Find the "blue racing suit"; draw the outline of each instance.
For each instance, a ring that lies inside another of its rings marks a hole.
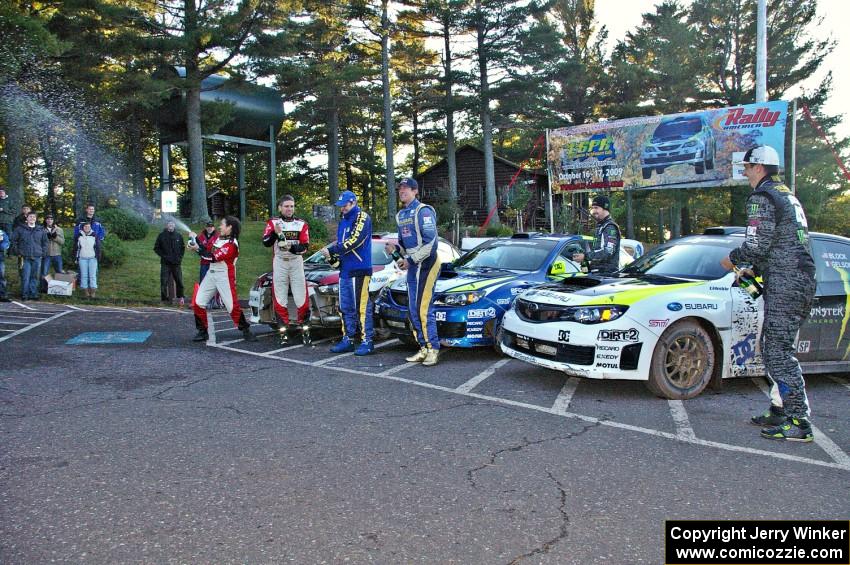
[[[372,225],[370,216],[358,206],[354,206],[348,213],[344,214],[337,231],[337,241],[328,248],[330,253],[340,255],[339,306],[343,324],[342,331],[351,341],[360,334],[363,342],[371,342],[373,338],[373,306],[369,294],[369,287],[372,271],[371,249]]]
[[[430,206],[421,203],[415,198],[409,205],[397,213],[399,250],[407,263],[407,283],[409,315],[415,338],[421,347],[439,349],[439,337],[437,333],[435,312],[433,306],[435,285],[440,271],[440,261],[437,253],[438,247],[437,219],[435,210]]]

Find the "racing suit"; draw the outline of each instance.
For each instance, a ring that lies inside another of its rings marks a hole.
[[[433,305],[434,297],[434,290],[440,270],[440,261],[437,251],[438,247],[437,220],[436,213],[433,207],[421,203],[415,198],[409,205],[397,213],[398,237],[400,251],[407,261],[407,282],[409,317],[413,328],[414,336],[421,348],[439,349],[439,337],[437,332],[435,312]]]
[[[238,243],[235,239],[220,237],[212,243],[211,249],[199,247],[198,252],[201,257],[210,261],[209,270],[193,296],[192,305],[197,329],[207,331],[206,307],[216,293],[220,296],[234,323],[243,332],[250,327],[239,304],[236,290],[235,267],[239,252]]]
[[[782,407],[788,417],[805,419],[809,413],[809,406],[800,366],[795,356],[795,344],[799,328],[809,314],[816,288],[815,269],[808,233],[807,221],[802,206],[790,190],[775,177],[766,177],[760,181],[747,200],[748,219],[744,244],[730,253],[729,257],[733,264],[747,263],[753,266],[753,270],[763,278],[764,298],[764,318],[761,339],[762,355],[771,385],[771,403],[776,407]]]
[[[339,294],[339,306],[342,319],[342,333],[353,341],[359,334],[365,344],[373,341],[373,306],[369,293],[369,285],[372,273],[371,241],[372,235],[371,217],[358,206],[353,206],[343,217],[338,226],[336,242],[328,247],[329,253],[339,255],[340,261]]]
[[[587,257],[590,263],[590,271],[602,274],[609,274],[619,270],[620,239],[621,239],[620,229],[609,214],[605,219],[598,223],[594,237],[592,248]]]
[[[303,255],[309,247],[309,230],[307,222],[294,216],[288,218],[282,216],[268,220],[261,240],[266,247],[273,247],[273,305],[278,318],[285,326],[290,323],[288,308],[288,295],[291,290],[297,311],[297,324],[302,324],[309,320],[309,298],[303,264]],[[275,224],[279,224],[282,230],[279,235],[275,230]]]

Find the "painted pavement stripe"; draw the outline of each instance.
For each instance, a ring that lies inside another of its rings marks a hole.
[[[67,304],[65,306],[73,310],[79,311],[83,311],[84,312],[89,310],[87,310],[73,305]]]
[[[555,414],[566,414],[580,381],[577,377],[568,377],[551,409]]]
[[[472,391],[475,387],[495,373],[495,371],[502,367],[512,359],[510,358],[500,360],[466,382],[458,386],[455,390],[460,393],[466,393]]]
[[[290,350],[306,347],[302,342],[301,344],[297,344],[291,345],[270,351],[266,352],[267,355],[276,355],[279,353]],[[335,338],[325,338],[312,342],[311,346],[317,345],[323,343],[330,341]]]
[[[400,372],[406,369],[410,368],[419,364],[415,362],[406,362],[399,365],[390,368],[384,371],[378,375],[383,376],[391,375],[397,372]]]
[[[0,320],[0,324],[24,325],[28,325],[32,322],[14,321],[10,321]]]
[[[0,317],[5,318],[10,318],[23,320],[36,321],[44,319],[50,316],[49,314],[35,313],[31,314],[27,313],[22,313],[8,314],[0,311]]]
[[[691,426],[684,404],[681,400],[668,399],[668,403],[677,433],[677,437],[685,439],[696,439],[695,433]]]
[[[845,468],[850,469],[850,457],[832,440],[813,424],[811,425],[814,438],[814,442],[824,451],[837,463]],[[770,390],[763,378],[754,378],[750,380],[770,399]]]
[[[310,365],[315,366],[323,366],[339,359],[348,357],[354,355],[354,351],[340,354],[314,362],[309,363]],[[392,344],[396,344],[400,341],[396,339],[392,339],[385,342],[375,345],[374,349],[378,349]]]
[[[6,336],[0,337],[0,342],[4,341],[21,334],[41,325],[49,322],[70,313],[70,311],[64,311],[56,314],[48,318],[42,320],[33,324],[15,331]]]
[[[592,417],[570,412],[556,413],[552,408],[496,397],[471,392],[461,393],[452,388],[381,373],[374,373],[345,367],[331,366],[329,370],[383,379],[477,399],[489,401],[499,404],[518,407],[554,415],[576,419],[600,425],[644,434],[699,446],[711,447],[727,451],[759,455],[778,459],[847,471],[850,471],[850,465],[845,465],[835,462],[818,460],[787,454],[699,439],[687,439],[670,433]],[[266,354],[248,351],[221,345],[211,345],[220,349],[265,358],[271,358]],[[305,366],[315,366],[315,363],[293,359],[273,358]]]
[[[14,301],[13,299],[12,303],[16,305],[31,311],[36,311],[36,309],[21,303],[22,302]]]

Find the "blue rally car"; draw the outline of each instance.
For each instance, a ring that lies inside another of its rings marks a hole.
[[[579,235],[538,234],[516,234],[509,238],[497,238],[485,242],[456,260],[453,264],[445,265],[436,284],[435,299],[437,329],[442,345],[460,347],[495,346],[495,339],[503,316],[518,294],[533,286],[582,274],[580,265],[570,259],[575,251],[588,252],[589,239]],[[408,298],[406,280],[403,276],[380,292],[375,304],[375,324],[407,344],[415,344],[407,314]]]

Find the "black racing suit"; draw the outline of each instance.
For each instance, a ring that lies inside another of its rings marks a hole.
[[[610,215],[600,222],[598,222],[591,250],[587,257],[590,263],[590,271],[595,273],[604,274],[611,274],[619,269],[620,239],[621,239],[620,229]]]
[[[743,263],[752,265],[756,273],[762,275],[764,291],[764,319],[761,338],[762,355],[771,385],[771,401],[774,406],[783,406],[787,416],[800,419],[808,416],[809,408],[802,372],[795,355],[795,344],[799,328],[809,314],[815,293],[815,267],[811,251],[806,217],[802,207],[790,190],[775,177],[766,177],[760,181],[747,200],[747,229],[744,244],[730,253],[730,260],[737,265]]]

